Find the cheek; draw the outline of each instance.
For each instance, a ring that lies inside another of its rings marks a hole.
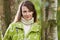
[[[32,15],[34,14],[29,14],[30,17],[34,16]]]
[[[28,18],[32,17],[33,14],[32,13],[28,13],[26,16],[30,17]]]
[[[32,18],[33,14],[33,13],[31,13],[30,15]]]
[[[22,15],[25,19],[26,16],[26,18],[30,18],[33,17],[33,12],[31,12],[27,14],[26,13],[22,13]]]
[[[22,13],[23,18],[26,14],[27,13]]]

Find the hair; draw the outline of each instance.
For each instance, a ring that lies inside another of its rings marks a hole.
[[[26,6],[30,11],[33,11],[34,22],[38,21],[35,19],[37,19],[37,15],[34,5],[31,1],[24,1],[22,2],[21,2],[18,8],[18,10],[14,20],[14,22],[17,22],[21,20],[22,14],[22,6]]]

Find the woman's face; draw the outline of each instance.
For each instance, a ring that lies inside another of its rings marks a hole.
[[[26,6],[22,6],[22,12],[23,18],[27,20],[27,21],[31,19],[33,16],[33,11],[30,11]]]

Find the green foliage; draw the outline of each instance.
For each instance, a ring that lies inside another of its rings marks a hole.
[[[60,10],[58,10],[57,13],[57,22],[58,24],[57,23],[58,29],[58,40],[60,40]],[[60,6],[60,0],[58,0],[58,9]]]

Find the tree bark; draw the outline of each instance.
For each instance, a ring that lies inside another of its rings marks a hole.
[[[3,15],[4,13],[4,17],[5,25],[7,26],[4,27],[5,29],[3,33],[4,35],[5,31],[11,22],[11,12],[10,5],[10,1],[8,0],[3,0],[3,10],[4,8],[3,12],[4,11]]]
[[[44,3],[45,5],[45,0],[42,0],[41,3],[42,3],[41,6],[41,40],[45,40],[45,7]]]
[[[43,9],[42,12],[42,35],[41,40],[58,40],[57,27],[57,21],[56,17],[57,13],[57,0],[45,0],[44,6],[41,8]],[[44,0],[43,1],[44,3]]]
[[[48,18],[48,22],[49,26],[48,24],[49,29],[48,38],[50,40],[58,40],[57,27],[57,18],[56,20],[57,16],[56,18],[57,12],[57,0],[49,0],[49,9]]]
[[[57,21],[56,17],[57,13],[57,0],[46,0],[46,3],[48,3],[48,6],[46,6],[46,11],[45,9],[46,13],[45,11],[46,15],[45,18],[46,16],[45,20],[46,18],[45,22],[46,20],[45,24],[46,23],[45,36],[45,40],[58,40],[57,27]]]

